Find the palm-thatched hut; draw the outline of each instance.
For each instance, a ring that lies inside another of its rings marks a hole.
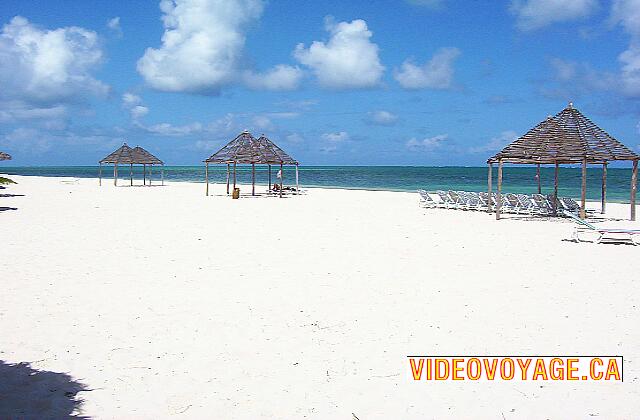
[[[236,168],[237,164],[252,164],[252,195],[255,195],[255,164],[268,165],[269,179],[269,191],[271,191],[271,165],[280,165],[280,180],[279,191],[280,197],[282,197],[284,174],[284,165],[295,165],[296,195],[299,190],[298,162],[290,156],[263,134],[257,139],[249,132],[245,130],[225,146],[205,160],[205,171],[206,195],[209,194],[208,164],[227,164],[227,175],[226,182],[228,195],[231,173],[231,165],[233,165],[233,187],[235,190],[236,184]]]
[[[587,164],[603,165],[602,192],[602,210],[604,214],[606,202],[606,184],[607,164],[612,161],[632,161],[631,194],[631,221],[636,219],[635,209],[638,165],[639,156],[616,139],[597,126],[569,103],[567,107],[554,116],[550,116],[488,160],[488,189],[490,194],[492,189],[492,163],[498,163],[498,177],[496,211],[496,219],[500,219],[502,177],[503,163],[524,164],[537,164],[538,191],[540,192],[540,165],[552,163],[555,167],[554,196],[554,214],[557,208],[559,165],[581,163],[582,167],[581,206],[580,216],[585,219]]]
[[[7,160],[11,160],[12,158],[9,154],[2,152],[0,152],[0,161]]]
[[[130,165],[130,185],[133,185],[133,165],[143,165],[143,185],[146,185],[147,176],[146,170],[149,165],[149,186],[152,182],[152,175],[153,165],[161,165],[161,182],[164,186],[164,162],[159,159],[143,148],[138,146],[132,149],[125,143],[120,148],[99,161],[99,183],[102,184],[102,164],[114,164],[114,185],[117,185],[118,173],[118,165]]]

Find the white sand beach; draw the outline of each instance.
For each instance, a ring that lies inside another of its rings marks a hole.
[[[228,419],[440,419],[632,419],[640,414],[640,253],[639,247],[568,242],[574,223],[568,220],[529,220],[507,216],[498,222],[492,214],[421,208],[415,193],[308,188],[303,196],[227,199],[223,185],[212,186],[213,196],[205,197],[203,184],[174,182],[162,187],[115,187],[106,180],[101,188],[95,179],[50,178],[12,176],[18,183],[0,193],[25,196],[0,197],[0,207],[17,208],[0,212],[0,359],[5,363],[29,362],[33,369],[64,373],[87,387],[76,395],[84,401],[80,414],[99,419],[223,418]],[[406,356],[415,354],[493,354],[624,355],[624,382],[413,381]],[[608,204],[608,217],[628,219],[629,205]],[[54,417],[56,408],[45,405],[29,408]],[[640,223],[622,220],[617,225],[639,229]]]

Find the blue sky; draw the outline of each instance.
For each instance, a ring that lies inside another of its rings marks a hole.
[[[561,111],[570,100],[588,117],[629,146],[640,152],[638,136],[640,85],[640,0],[559,0],[471,1],[435,0],[303,1],[219,0],[109,1],[55,1],[3,0],[0,13],[0,150],[12,153],[15,165],[91,165],[125,141],[148,148],[170,164],[197,164],[245,129],[268,136],[304,164],[482,165],[489,156],[551,114]]]

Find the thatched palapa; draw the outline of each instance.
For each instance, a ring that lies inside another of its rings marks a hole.
[[[0,152],[0,161],[7,160],[11,160],[12,158],[9,154],[2,152]]]
[[[100,167],[99,172],[100,186],[102,175],[102,164],[114,164],[114,185],[117,185],[118,173],[118,165],[130,165],[130,185],[133,185],[133,165],[143,165],[143,185],[146,185],[147,178],[146,173],[147,166],[149,166],[149,184],[151,186],[153,165],[161,165],[161,182],[164,186],[164,162],[162,161],[142,147],[138,146],[132,149],[125,143],[120,148],[99,161]]]
[[[205,170],[206,196],[209,192],[208,166],[210,163],[217,164],[227,164],[227,194],[229,194],[229,188],[231,172],[230,168],[233,164],[233,188],[236,189],[236,164],[252,164],[252,195],[255,195],[255,164],[268,165],[269,175],[269,191],[271,191],[271,165],[280,165],[280,172],[281,176],[279,190],[280,195],[282,197],[284,173],[284,165],[294,165],[296,169],[296,194],[299,189],[298,167],[299,163],[264,135],[261,136],[257,139],[249,132],[245,130],[218,151],[205,160]]]
[[[492,163],[498,163],[498,199],[496,205],[496,219],[500,219],[502,172],[502,163],[527,164],[536,164],[538,168],[537,176],[538,190],[540,194],[540,164],[555,164],[554,203],[554,213],[557,205],[559,164],[582,163],[582,198],[580,216],[585,219],[586,191],[586,173],[588,164],[596,164],[603,165],[602,195],[602,214],[605,210],[606,200],[606,175],[608,162],[621,160],[633,162],[631,185],[631,220],[635,220],[635,209],[638,161],[640,156],[591,121],[570,104],[555,116],[550,116],[525,134],[517,139],[487,161],[489,167],[488,188],[491,193],[491,179]]]

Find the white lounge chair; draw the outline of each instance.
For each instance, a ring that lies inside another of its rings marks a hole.
[[[598,236],[595,241],[597,243],[625,243],[635,245],[640,245],[640,230],[619,229],[611,228],[603,228],[597,227],[580,218],[570,211],[563,210],[564,214],[572,219],[580,225],[574,228],[572,236],[572,240],[579,243],[584,241],[580,238],[580,234],[585,232],[594,233]]]
[[[438,203],[431,196],[426,190],[418,190],[418,192],[421,198],[420,202],[424,207],[433,208],[437,207]]]
[[[553,214],[553,208],[552,203],[550,203],[546,197],[540,194],[532,194],[531,198],[537,208],[537,212],[542,215],[546,215],[547,216]]]

